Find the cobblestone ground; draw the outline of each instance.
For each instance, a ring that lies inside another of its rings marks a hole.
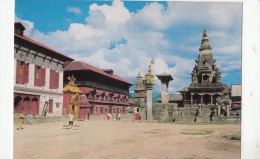
[[[25,125],[23,130],[16,130],[14,127],[14,158],[17,159],[185,159],[224,159],[240,159],[240,140],[228,140],[226,136],[240,136],[240,124],[205,125],[197,124],[179,124],[142,122],[142,123],[127,121],[79,121],[75,123],[80,127],[74,127],[72,130],[62,126],[69,123],[64,122],[52,122],[34,125]]]

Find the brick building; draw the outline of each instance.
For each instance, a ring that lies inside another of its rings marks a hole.
[[[15,114],[21,111],[26,115],[42,115],[46,112],[48,116],[58,116],[62,115],[63,91],[63,68],[73,60],[73,59],[58,52],[22,34],[25,28],[21,23],[15,23],[14,46],[14,112]]]
[[[78,61],[73,61],[66,66],[64,70],[64,87],[69,81],[68,77],[72,77],[72,74],[75,79],[75,83],[81,92],[79,104],[79,119],[85,120],[89,114],[94,115],[107,115],[108,112],[112,113],[114,112],[123,114],[127,113],[128,108],[130,103],[129,96],[129,89],[132,85],[131,83],[117,75],[113,73],[113,69],[100,69],[91,65]],[[65,91],[64,94],[63,111],[65,112],[69,104],[70,104],[73,93],[70,93],[70,91]]]

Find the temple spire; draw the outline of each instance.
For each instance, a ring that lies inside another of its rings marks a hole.
[[[206,30],[204,27],[204,31],[202,36],[203,36],[201,43],[201,45],[199,49],[199,51],[207,50],[211,50],[211,46],[208,39]]]
[[[137,77],[138,78],[143,78],[139,70]]]

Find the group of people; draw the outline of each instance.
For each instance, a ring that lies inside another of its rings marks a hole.
[[[121,113],[119,112],[120,113],[113,112],[113,117],[109,112],[107,115],[107,120],[110,120],[112,118],[114,120],[120,120],[121,118]]]

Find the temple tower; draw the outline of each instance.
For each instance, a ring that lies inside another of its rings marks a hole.
[[[169,82],[173,80],[172,76],[171,75],[164,72],[165,73],[159,74],[161,75],[156,75],[157,77],[161,82],[161,103],[164,104],[168,103],[168,88]]]
[[[140,72],[139,72],[136,78],[136,81],[134,85],[135,86],[134,95],[134,99],[138,104],[138,106],[142,107],[146,107],[146,89],[144,84],[144,80]]]
[[[145,75],[145,79],[144,81],[145,87],[147,92],[146,93],[147,96],[146,97],[147,101],[146,99],[147,113],[147,120],[151,121],[152,119],[152,89],[155,84],[154,76],[151,69],[151,65],[149,65],[148,73]]]
[[[184,93],[188,100],[189,98],[190,100],[190,104],[191,106],[195,104],[200,104],[200,106],[205,105],[212,105],[210,106],[216,105],[216,98],[223,95],[223,92],[224,88],[221,82],[221,73],[219,69],[216,64],[216,59],[213,58],[212,50],[208,37],[206,30],[207,29],[204,29],[201,42],[201,47],[200,45],[198,59],[195,60],[195,65],[193,69],[191,74],[191,78],[192,82],[188,88],[188,92]]]

